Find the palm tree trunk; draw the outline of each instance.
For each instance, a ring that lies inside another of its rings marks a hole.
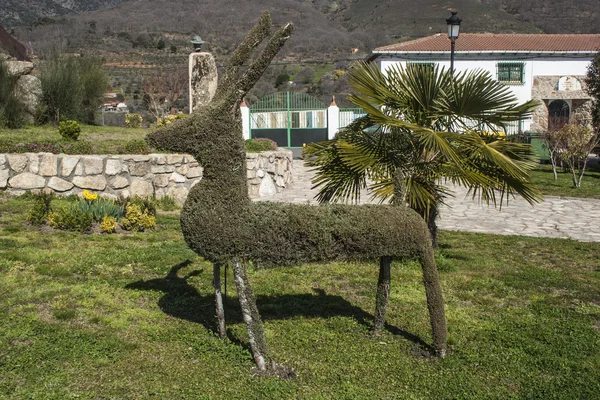
[[[423,273],[423,279],[426,292],[426,296],[432,330],[433,342],[435,352],[438,357],[445,357],[447,349],[447,341],[448,333],[444,305],[444,301],[438,272],[434,257],[433,247],[424,244],[422,254],[420,260]]]
[[[389,299],[391,274],[391,257],[381,257],[376,298],[376,305],[374,323],[374,333],[377,334],[385,327],[385,321],[386,311]]]
[[[257,308],[255,299],[249,282],[245,265],[242,264],[238,258],[233,263],[234,278],[236,285],[244,322],[245,322],[248,334],[248,339],[252,354],[258,370],[262,372],[266,371],[268,356],[268,350],[262,322]]]
[[[216,315],[218,323],[218,328],[219,334],[221,338],[226,338],[226,328],[225,317],[221,287],[221,283],[220,276],[221,268],[220,264],[213,264],[213,285],[215,292],[215,301]]]

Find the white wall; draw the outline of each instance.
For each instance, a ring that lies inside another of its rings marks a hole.
[[[467,59],[455,59],[454,68],[456,72],[480,69],[487,71],[496,79],[497,75],[496,66],[498,62],[523,62],[525,70],[524,84],[508,85],[520,104],[531,99],[534,76],[584,76],[593,57],[568,58],[564,57],[542,57],[518,58],[502,55],[472,55]],[[423,55],[422,57],[412,56],[410,60],[390,57],[379,57],[380,70],[384,72],[394,64],[405,66],[407,62],[433,62],[446,69],[450,69],[450,61],[448,55],[434,56]],[[532,120],[525,120],[523,124],[523,130],[529,130]]]

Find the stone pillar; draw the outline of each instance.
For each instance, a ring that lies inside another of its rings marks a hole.
[[[190,114],[194,109],[210,102],[215,94],[217,89],[218,79],[216,63],[212,54],[205,52],[198,52],[189,54],[189,104]]]
[[[333,96],[332,101],[329,107],[327,112],[328,118],[328,139],[330,140],[334,138],[337,133],[339,129],[339,122],[340,110],[335,101],[335,96]]]
[[[243,136],[244,140],[250,139],[250,111],[246,103],[244,98],[241,103],[240,107],[242,122]]]

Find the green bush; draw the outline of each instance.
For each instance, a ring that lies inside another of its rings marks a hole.
[[[60,135],[65,139],[72,140],[77,140],[81,132],[81,126],[77,121],[73,120],[65,120],[60,122],[58,127]]]
[[[48,219],[50,226],[56,229],[71,230],[69,231],[87,232],[91,230],[93,222],[93,218],[91,214],[86,212],[78,207],[77,203],[62,207],[54,211],[50,212]]]
[[[129,113],[125,115],[125,122],[127,127],[130,128],[140,128],[143,120],[141,115],[136,113]]]
[[[51,211],[51,202],[54,197],[54,193],[45,193],[41,192],[43,193],[33,195],[34,202],[33,206],[29,212],[27,219],[32,225],[44,225],[48,221],[48,217]]]
[[[51,58],[44,64],[41,70],[40,78],[42,85],[42,101],[45,113],[41,118],[43,122],[53,121],[57,122],[64,118],[73,119],[90,124],[94,124],[94,114],[98,107],[102,104],[104,92],[108,86],[108,78],[102,67],[102,60],[94,57],[84,57],[62,56],[58,55]]]
[[[272,151],[277,150],[278,146],[273,140],[266,138],[257,138],[255,139],[249,139],[245,141],[245,147],[247,152],[255,153],[259,152],[268,151]]]
[[[139,204],[130,203],[126,206],[126,210],[125,217],[121,221],[123,229],[130,231],[143,231],[155,228],[156,225],[155,216],[149,214],[147,209],[143,211]]]
[[[125,212],[124,207],[108,199],[98,198],[93,200],[82,199],[75,203],[75,207],[84,213],[90,214],[95,222],[100,222],[105,217],[112,217],[118,220],[124,216]]]
[[[151,149],[148,145],[145,140],[130,140],[123,145],[118,148],[118,153],[125,154],[151,154]]]

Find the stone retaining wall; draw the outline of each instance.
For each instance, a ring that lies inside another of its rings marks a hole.
[[[0,189],[16,194],[21,194],[29,190],[51,190],[61,195],[78,194],[86,189],[100,194],[100,196],[114,199],[135,196],[160,198],[167,196],[174,198],[177,203],[183,204],[190,188],[202,179],[203,168],[190,155],[180,154],[124,155],[72,155],[44,153],[25,153],[23,154],[0,154]],[[288,149],[261,153],[248,153],[247,158],[247,173],[249,185],[249,193],[251,197],[269,197],[282,190],[292,182],[292,153]]]

